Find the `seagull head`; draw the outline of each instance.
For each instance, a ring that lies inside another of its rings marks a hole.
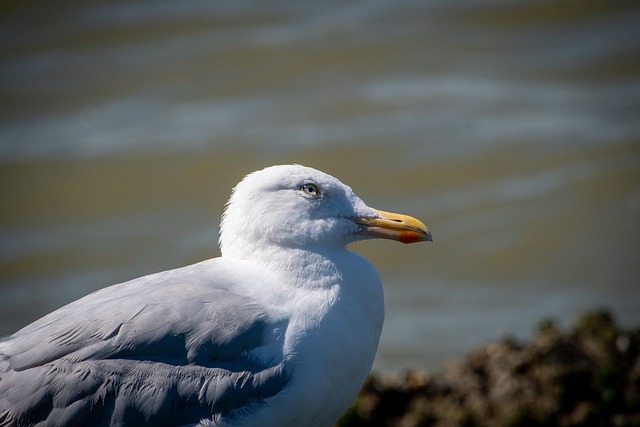
[[[371,238],[385,238],[407,243],[432,240],[430,232],[422,222],[410,216],[377,210],[366,205],[349,187],[330,175],[315,169],[299,165],[282,165],[269,167],[247,175],[234,189],[223,214],[219,241],[223,256],[241,257],[252,252],[253,246],[306,248],[313,247],[344,247],[351,242]]]

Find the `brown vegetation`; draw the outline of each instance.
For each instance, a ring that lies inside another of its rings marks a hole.
[[[616,325],[611,315],[603,311],[584,314],[571,331],[561,332],[553,322],[547,321],[540,325],[532,342],[524,344],[511,339],[490,343],[462,360],[446,366],[441,375],[431,376],[422,372],[412,371],[399,375],[372,375],[364,386],[356,402],[338,423],[338,427],[445,427],[462,426],[466,427],[595,426],[640,426],[640,329],[624,329]]]

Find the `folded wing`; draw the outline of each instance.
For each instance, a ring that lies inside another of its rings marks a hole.
[[[196,423],[202,418],[232,417],[234,413],[249,410],[284,388],[289,380],[282,359],[277,357],[262,357],[261,349],[277,338],[277,331],[287,328],[273,313],[246,296],[234,292],[233,280],[219,258],[180,269],[155,274],[97,291],[46,316],[0,342],[0,425],[29,425],[44,421],[54,425],[78,424],[174,425]]]

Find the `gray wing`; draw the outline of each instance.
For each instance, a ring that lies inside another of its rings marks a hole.
[[[152,275],[97,291],[38,320],[0,343],[0,425],[109,425],[116,424],[139,425],[183,425],[247,410],[279,392],[289,381],[282,360],[255,358],[251,351],[264,345],[274,329],[287,327],[255,301],[232,292],[232,281],[248,277],[236,278],[219,258],[184,268]]]

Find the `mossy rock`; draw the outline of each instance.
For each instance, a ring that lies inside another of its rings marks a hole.
[[[640,333],[638,329],[624,329],[617,325],[612,315],[604,309],[583,314],[571,330],[562,332],[553,321],[546,320],[539,325],[535,336],[530,343],[521,343],[511,339],[490,343],[459,361],[445,367],[441,375],[433,377],[423,372],[410,371],[403,374],[371,376],[364,386],[357,400],[337,425],[341,427],[519,427],[554,426],[570,427],[593,426],[640,427]]]

